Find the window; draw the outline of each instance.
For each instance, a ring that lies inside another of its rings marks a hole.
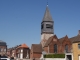
[[[80,44],[78,44],[78,49],[80,49]]]
[[[6,52],[6,48],[5,47],[4,52]]]
[[[23,52],[23,49],[21,49],[21,52]]]
[[[53,26],[54,25],[47,24],[46,23],[46,28],[51,28],[52,30]]]
[[[55,44],[54,47],[54,53],[57,53],[57,44]]]
[[[1,48],[1,51],[3,51],[3,48]]]
[[[41,28],[42,30],[44,25],[42,23]]]
[[[1,49],[0,47],[0,51],[1,53]]]
[[[68,45],[65,45],[65,52],[68,52]]]

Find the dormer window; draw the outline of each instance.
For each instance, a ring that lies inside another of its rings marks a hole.
[[[47,24],[46,23],[46,28],[51,28],[52,30],[53,26],[54,25]]]

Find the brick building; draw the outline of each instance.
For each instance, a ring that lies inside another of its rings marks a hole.
[[[42,52],[42,48],[41,44],[32,44],[30,53],[30,57],[31,59],[35,59],[38,60],[41,56]]]
[[[51,36],[46,43],[43,48],[47,53],[67,53],[71,52],[71,48],[73,48],[71,46],[72,44],[70,40],[66,34],[66,36],[59,39],[58,39],[56,35],[52,36]]]

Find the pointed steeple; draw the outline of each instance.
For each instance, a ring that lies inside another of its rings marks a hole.
[[[54,35],[54,30],[53,26],[54,22],[51,16],[48,6],[48,2],[47,1],[47,5],[43,19],[41,23],[41,38],[42,42],[41,40],[42,47],[44,47],[44,45],[49,38]],[[44,43],[44,38],[46,41]]]
[[[47,5],[44,16],[42,21],[53,21],[53,20],[50,13],[48,6],[48,3]]]

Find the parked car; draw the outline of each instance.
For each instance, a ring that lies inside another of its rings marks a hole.
[[[0,60],[11,60],[6,56],[0,56]]]

